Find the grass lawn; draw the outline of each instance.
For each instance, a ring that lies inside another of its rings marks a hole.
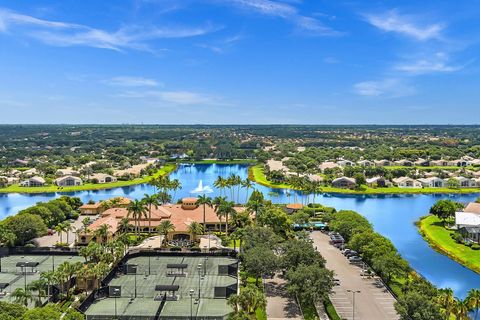
[[[151,176],[148,176],[127,181],[118,181],[110,183],[101,184],[97,184],[87,183],[80,186],[63,187],[59,187],[54,185],[45,186],[41,187],[22,187],[17,184],[4,188],[0,188],[0,193],[38,193],[61,192],[83,191],[88,190],[110,189],[114,188],[127,186],[141,184],[149,182],[152,178],[156,178],[160,176],[167,175],[172,172],[176,169],[176,164],[167,164]]]
[[[442,222],[438,217],[431,215],[421,219],[418,224],[420,232],[430,245],[434,249],[467,267],[475,272],[480,273],[480,250],[474,250],[467,246],[456,242],[450,235],[453,231],[445,229]]]
[[[321,189],[322,192],[329,193],[354,194],[372,194],[370,195],[379,194],[441,194],[464,193],[476,193],[480,192],[480,188],[465,188],[461,189],[439,188],[401,188],[397,187],[379,188],[375,188],[365,187],[361,190],[336,188],[327,186],[323,186]],[[262,165],[256,165],[249,168],[249,178],[254,181],[262,185],[273,188],[295,189],[291,185],[283,183],[279,184],[276,184],[268,180],[264,172]]]
[[[324,304],[325,310],[330,320],[341,320],[340,316],[337,313],[333,305],[330,300],[331,299],[328,299],[324,301]]]

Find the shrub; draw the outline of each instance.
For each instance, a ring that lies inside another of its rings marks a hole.
[[[183,249],[180,247],[172,247],[171,246],[170,251],[175,252],[181,251]]]
[[[474,250],[480,250],[480,245],[478,244],[474,244],[470,247]]]
[[[451,234],[451,237],[458,243],[462,243],[463,241],[463,236],[459,233],[455,233]]]

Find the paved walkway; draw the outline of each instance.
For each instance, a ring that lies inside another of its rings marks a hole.
[[[267,319],[274,319],[278,320],[283,319],[302,319],[301,312],[299,307],[294,299],[287,294],[285,286],[285,280],[277,274],[273,279],[265,279],[265,289],[267,300],[267,306],[266,310],[267,314]]]
[[[52,247],[59,243],[61,238],[64,243],[67,243],[67,235],[64,231],[62,234],[62,238],[56,231],[52,235],[48,235],[34,239],[33,241],[35,241],[39,247]],[[72,246],[76,239],[76,231],[82,229],[82,220],[87,217],[94,218],[93,216],[84,216],[80,215],[75,222],[71,224],[73,228],[68,234],[68,246]]]
[[[336,248],[329,244],[330,239],[329,236],[319,231],[311,233],[311,236],[317,249],[326,260],[326,267],[335,272],[335,278],[340,279],[340,285],[335,286],[330,298],[337,312],[342,319],[353,319],[353,297],[351,292],[347,292],[347,290],[358,290],[362,292],[355,294],[355,320],[397,320],[399,318],[394,308],[395,299],[385,287],[377,287],[374,280],[363,278],[360,274],[362,269],[349,263],[346,257]]]

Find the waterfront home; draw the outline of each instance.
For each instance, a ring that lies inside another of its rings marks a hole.
[[[285,206],[284,211],[288,214],[292,214],[298,211],[299,210],[303,209],[304,206],[302,204],[298,203],[292,203]]]
[[[449,166],[449,162],[447,160],[443,160],[441,159],[439,160],[434,160],[430,161],[430,165],[433,166]]]
[[[418,179],[418,180],[422,185],[424,187],[437,188],[444,187],[447,185],[446,181],[438,177],[433,176],[431,177]]]
[[[323,182],[324,180],[325,179],[321,176],[314,174],[309,174],[305,176],[307,177],[309,181],[314,182]]]
[[[46,180],[41,177],[37,176],[35,176],[21,182],[20,185],[23,187],[39,187],[44,186],[46,182],[44,181]]]
[[[9,186],[19,182],[19,178],[15,177],[1,176],[0,175],[0,180],[3,180],[5,184],[5,186]]]
[[[343,176],[332,181],[332,186],[338,188],[354,188],[356,185],[356,180],[353,178]]]
[[[420,166],[425,167],[430,166],[430,161],[425,159],[424,159],[421,158],[414,162],[415,167],[416,166]]]
[[[463,159],[459,159],[455,160],[449,162],[449,165],[452,166],[465,167],[470,165],[470,161],[462,158]]]
[[[387,187],[391,185],[392,183],[388,180],[385,178],[381,176],[378,176],[374,177],[366,179],[366,182],[368,186],[373,187]]]
[[[339,167],[339,165],[337,163],[329,161],[325,162],[324,162],[319,165],[319,169],[323,172],[327,169],[333,169]]]
[[[399,187],[400,188],[421,188],[422,186],[422,184],[418,181],[409,177],[398,177],[400,178],[393,179],[393,183]]]
[[[149,213],[145,216],[140,217],[137,225],[140,231],[154,234],[158,233],[157,228],[163,220],[168,220],[173,224],[174,228],[168,235],[168,240],[194,240],[194,235],[189,231],[189,227],[192,222],[197,222],[203,224],[203,206],[197,204],[198,198],[183,198],[181,204],[169,204],[156,207],[152,207],[151,219],[148,219]],[[129,219],[132,231],[136,223],[134,219],[128,212],[127,208],[120,208],[114,207],[101,212],[101,217],[92,223],[87,232],[77,232],[77,244],[84,245],[88,244],[90,241],[103,242],[116,237],[119,231],[120,221],[124,218]],[[213,232],[224,231],[226,227],[225,219],[220,219],[217,215],[214,208],[209,206],[205,206],[205,214],[206,230]],[[103,225],[108,225],[108,236],[103,239],[99,239],[94,232]],[[233,208],[238,212],[244,211],[242,206]]]
[[[68,176],[79,176],[80,174],[79,172],[70,168],[66,168],[64,169],[58,169],[55,174],[59,177]]]
[[[391,164],[392,163],[388,160],[384,159],[380,160],[375,160],[374,162],[376,167],[377,166],[390,166]]]
[[[476,185],[476,183],[474,179],[470,179],[462,176],[457,176],[459,177],[453,177],[453,179],[457,180],[462,188],[466,188],[475,187]]]
[[[375,164],[371,161],[367,160],[361,160],[356,163],[360,166],[366,167],[370,167],[374,165]]]
[[[459,211],[455,213],[455,224],[457,228],[461,233],[463,237],[469,239],[478,243],[480,242],[480,203],[469,203],[464,209],[463,211]]]
[[[111,175],[102,173],[96,173],[90,176],[90,180],[94,183],[100,184],[116,182],[117,180],[117,178]]]
[[[66,176],[58,178],[55,180],[55,184],[58,186],[64,187],[73,186],[81,186],[83,183],[82,179],[78,177],[72,176]]]
[[[413,162],[409,160],[405,159],[401,159],[403,160],[398,160],[394,162],[395,165],[400,166],[413,166]]]
[[[350,166],[354,166],[356,164],[353,162],[348,160],[342,159],[341,159],[337,161],[337,164],[342,167]]]

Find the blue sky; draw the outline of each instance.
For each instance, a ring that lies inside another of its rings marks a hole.
[[[64,123],[249,124],[291,123],[312,124],[480,124],[480,85],[478,53],[480,48],[480,1],[407,0],[403,1],[251,0],[117,0],[0,1],[0,123]]]

